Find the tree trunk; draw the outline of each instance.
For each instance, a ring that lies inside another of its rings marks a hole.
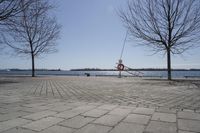
[[[171,80],[171,52],[169,48],[167,51],[167,66],[168,76],[168,80]]]
[[[31,53],[32,61],[32,77],[35,77],[35,68],[34,55],[35,54]]]

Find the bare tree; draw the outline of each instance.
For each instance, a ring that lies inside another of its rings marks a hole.
[[[3,29],[6,24],[6,22],[5,21],[12,18],[12,17],[16,17],[22,10],[28,7],[28,5],[32,2],[29,0],[25,0],[27,1],[22,0],[0,0],[0,27],[1,25],[0,29],[0,33],[2,36],[3,32]],[[4,48],[5,46],[2,38],[0,36],[0,50]],[[20,5],[22,1],[24,2],[24,4],[23,9]]]
[[[167,54],[168,79],[171,80],[171,54],[181,54],[190,48],[196,45],[199,40],[200,34],[199,35],[200,29],[200,0],[131,0],[133,1],[128,1],[127,6],[127,10],[119,10],[119,14],[121,18],[129,32],[130,36],[141,42],[145,46],[149,46],[153,49],[155,53],[159,52],[163,52]]]
[[[23,10],[24,9],[20,7],[20,2],[21,4],[22,0],[0,0],[0,22],[2,22],[2,21],[14,16],[15,16]],[[28,6],[29,1],[27,1],[23,4],[25,5],[24,7]]]
[[[28,7],[23,10],[20,17],[10,20],[7,24],[8,26],[7,33],[6,37],[4,36],[7,46],[8,44],[17,54],[22,55],[20,54],[26,55],[31,57],[32,63],[32,77],[36,76],[35,75],[35,57],[37,57],[42,54],[55,52],[56,50],[56,41],[59,37],[60,25],[57,24],[56,19],[50,16],[49,11],[53,7],[49,4],[48,0],[32,0],[32,2]],[[22,1],[21,6],[23,9],[24,4]]]

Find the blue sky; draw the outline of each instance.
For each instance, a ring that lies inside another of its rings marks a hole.
[[[36,59],[36,68],[44,68],[55,69],[60,68],[66,70],[74,68],[114,68],[118,59],[119,59],[123,43],[124,37],[125,39],[126,30],[123,26],[123,24],[120,19],[116,12],[119,7],[124,7],[126,2],[125,0],[57,0],[59,1],[54,1],[58,7],[55,12],[58,22],[62,25],[61,36],[58,42],[58,52],[53,54],[45,55],[41,57]],[[123,60],[124,64],[132,68],[166,68],[166,57],[162,54],[158,54],[151,56],[152,52],[147,48],[135,46],[136,42],[132,41],[126,43],[123,55]],[[172,57],[172,68],[200,68],[200,60],[199,62],[200,55],[199,48],[197,49],[192,49],[183,55],[176,55]],[[7,55],[3,54],[0,58],[0,69],[7,68],[20,68],[27,69],[31,68],[31,62],[30,58],[24,58]]]

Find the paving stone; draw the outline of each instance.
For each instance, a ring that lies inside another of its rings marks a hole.
[[[47,106],[44,105],[42,106],[36,106],[35,108],[42,110],[47,110],[53,107],[51,106],[45,105]]]
[[[31,113],[21,111],[18,111],[14,112],[10,112],[6,114],[0,114],[0,122],[8,120],[15,119],[19,117],[24,116],[29,114]]]
[[[94,119],[95,118],[80,116],[76,116],[76,117],[69,119],[58,124],[60,125],[74,128],[80,128],[85,125],[93,121]]]
[[[61,126],[56,125],[51,127],[47,129],[46,129],[39,133],[71,133],[75,131],[74,129],[66,127],[63,127]]]
[[[0,111],[0,116],[1,114],[5,114],[9,113],[14,112],[14,110],[4,109],[6,108],[1,108],[2,107],[5,105],[0,105]]]
[[[111,115],[105,115],[95,120],[93,123],[100,124],[108,126],[114,126],[120,122],[124,117],[123,116]]]
[[[90,105],[86,105],[84,106],[80,106],[73,109],[72,110],[72,111],[77,112],[83,113],[93,109],[97,107],[96,106]]]
[[[18,128],[13,128],[4,132],[0,132],[3,133],[39,133],[31,130],[30,130],[17,127]]]
[[[163,80],[147,80],[131,78],[118,79],[113,77],[112,78],[104,77],[100,78],[92,77],[88,78],[84,77],[54,77],[40,77],[35,79],[27,78],[25,80],[29,82],[19,82],[17,86],[14,84],[10,84],[6,86],[0,86],[1,96],[1,104],[6,103],[12,103],[8,106],[12,107],[19,106],[23,100],[27,100],[23,103],[33,104],[28,107],[38,107],[41,109],[48,109],[51,105],[53,103],[59,102],[59,99],[53,99],[54,97],[53,95],[47,95],[46,97],[40,96],[40,92],[39,90],[34,94],[30,92],[34,92],[35,88],[47,88],[48,92],[51,92],[50,86],[57,93],[56,87],[60,92],[64,99],[70,99],[75,105],[74,99],[77,101],[82,102],[77,106],[86,105],[90,102],[96,101],[105,103],[110,104],[114,103],[124,105],[134,103],[138,105],[153,107],[160,107],[160,106],[172,108],[178,107],[179,108],[186,108],[191,110],[198,109],[198,100],[199,90],[195,89],[188,89],[188,85],[191,88],[195,87],[190,85],[195,82],[191,83],[190,81],[177,82],[173,82],[170,86],[169,83]],[[30,95],[25,97],[28,91]],[[31,98],[35,94],[37,98]],[[43,90],[43,94],[45,94],[45,90]],[[33,103],[30,99],[34,100]],[[193,100],[187,100],[191,98]],[[169,113],[168,111],[163,113]],[[151,89],[148,87],[151,86]],[[14,104],[17,103],[17,105]]]
[[[171,113],[176,114],[177,110],[176,109],[172,109],[161,107],[157,109],[156,108],[156,112],[165,113]]]
[[[150,122],[145,131],[145,133],[177,133],[176,123],[159,122],[157,121],[150,121]]]
[[[143,125],[147,124],[150,118],[150,116],[137,114],[130,114],[122,121],[127,122],[128,122],[140,124],[145,124]]]
[[[131,111],[131,109],[130,109],[117,108],[113,109],[110,113],[109,111],[109,114],[114,115],[119,115],[124,116],[128,115]]]
[[[75,107],[82,106],[88,104],[86,102],[82,102],[79,101],[75,102],[70,102],[64,105]]]
[[[48,118],[44,118],[37,121],[32,122],[21,127],[28,129],[36,131],[40,131],[52,126],[53,125],[54,125],[62,121],[63,121],[63,119],[54,117],[46,117]]]
[[[137,108],[136,107],[130,106],[118,106],[118,108],[127,109],[133,110]]]
[[[68,110],[54,115],[53,116],[67,119],[74,117],[80,114],[80,112],[76,112],[71,110]]]
[[[65,105],[67,104],[65,102],[57,101],[55,102],[51,102],[47,105],[53,108],[60,107],[70,107]]]
[[[48,104],[47,103],[39,102],[37,103],[29,104],[25,104],[22,106],[29,107],[36,107],[44,105]]]
[[[1,102],[7,105],[4,107],[9,108],[13,108],[19,105],[15,103],[21,102],[20,101],[19,97],[15,96],[17,97],[13,96],[12,97],[8,97],[10,98],[6,101],[4,100]]]
[[[102,103],[88,103],[88,105],[98,106],[102,105]]]
[[[174,114],[165,113],[161,113],[155,112],[152,117],[152,120],[160,121],[167,122],[176,122],[176,115]]]
[[[155,109],[147,108],[138,107],[139,108],[137,108],[131,112],[134,113],[147,115],[152,115],[155,111]]]
[[[96,117],[97,118],[107,113],[108,113],[108,111],[100,109],[94,109],[92,110],[91,110],[87,112],[86,111],[83,115],[82,113],[83,116]]]
[[[33,120],[37,120],[48,116],[56,114],[57,112],[46,110],[48,111],[44,111],[36,113],[35,113],[25,116],[22,117],[24,118]]]
[[[41,109],[28,107],[21,107],[19,110],[21,111],[33,113],[44,111]]]
[[[9,121],[0,122],[0,132],[5,131],[12,128],[26,124],[32,121],[20,118],[16,118],[18,119],[7,120]]]
[[[188,109],[182,109],[182,111],[187,112],[194,112],[194,110]]]
[[[15,113],[20,111],[28,113],[36,113],[51,109],[55,110],[57,114],[58,114],[66,119],[72,118],[81,115],[85,114],[93,110],[105,110],[112,113],[110,114],[121,113],[114,110],[121,109],[129,109],[129,106],[119,106],[134,103],[141,106],[133,110],[131,114],[140,115],[145,115],[150,117],[155,113],[176,114],[176,109],[172,110],[166,108],[183,108],[183,112],[178,112],[177,116],[179,120],[189,120],[193,121],[188,124],[184,124],[188,122],[181,122],[185,126],[180,126],[180,121],[178,126],[184,129],[178,129],[181,133],[181,130],[186,132],[185,128],[191,128],[188,132],[196,132],[199,124],[199,113],[193,113],[199,111],[199,102],[200,89],[193,89],[193,86],[188,89],[191,85],[190,81],[174,82],[170,86],[169,83],[163,80],[147,80],[131,78],[123,78],[123,79],[103,77],[102,78],[92,77],[88,78],[82,77],[37,77],[35,78],[23,78],[24,81],[14,84],[0,85],[0,115],[9,114],[4,116],[5,120],[12,119],[17,119],[14,117],[22,117],[19,115],[15,115]],[[50,90],[50,86],[53,88],[57,87],[58,91],[62,93],[64,99],[61,99],[52,95],[39,95],[39,91],[36,92],[36,97],[30,92],[34,92],[34,89],[44,87]],[[158,116],[160,117],[154,115],[155,120],[163,119],[169,122],[157,121],[152,120],[151,122],[157,122],[159,123],[170,124],[169,121],[172,122],[169,118]],[[139,119],[136,123],[124,122],[123,119],[115,125],[123,123],[141,125]],[[98,111],[93,112],[96,118],[101,118],[106,114],[101,115]],[[5,131],[13,131],[15,127],[12,124],[12,128]],[[65,106],[72,107],[72,110],[66,110]],[[144,107],[156,107],[152,110]],[[148,89],[150,85],[152,89]],[[96,103],[88,103],[96,101]],[[0,121],[4,119],[0,117]],[[97,103],[102,101],[104,103]],[[44,116],[49,118],[51,116]],[[177,123],[172,123],[178,125],[178,121]],[[44,119],[43,116],[40,120]],[[117,105],[112,105],[114,103]]]
[[[200,132],[200,121],[194,120],[179,119],[178,120],[178,128],[182,130],[190,131],[195,132]]]
[[[199,113],[200,113],[200,109],[198,109],[194,112]]]
[[[58,106],[48,109],[52,111],[60,112],[72,109],[74,107],[66,106]]]
[[[190,112],[186,112],[180,111],[182,112],[178,112],[178,118],[187,119],[199,120],[200,122],[200,114],[198,113]]]
[[[56,107],[56,106],[58,103],[47,102],[47,104],[39,106],[36,106],[40,108],[50,109],[54,107]],[[62,104],[63,103],[59,104],[62,105]],[[54,106],[54,104],[55,104],[55,105]]]
[[[124,122],[121,123],[118,125],[113,129],[112,129],[110,133],[143,133],[143,132],[145,128],[145,126],[131,123],[122,123]]]
[[[104,105],[98,107],[98,109],[111,110],[117,107],[117,105],[104,104]]]
[[[192,132],[179,130],[178,133],[195,133],[197,132]]]
[[[92,124],[88,124],[88,125],[80,129],[73,133],[108,133],[109,131],[109,130],[113,129],[111,127],[100,125]]]

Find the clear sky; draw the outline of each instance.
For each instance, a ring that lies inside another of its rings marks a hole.
[[[119,7],[124,7],[127,0],[55,0],[57,8],[55,12],[58,21],[62,26],[61,37],[58,41],[58,52],[53,54],[47,55],[36,59],[36,68],[43,68],[56,69],[58,68],[66,70],[76,68],[114,68],[120,56],[121,51],[126,32],[126,30],[123,26],[123,24],[120,19],[116,12]],[[158,54],[151,56],[151,51],[147,48],[135,46],[135,42],[131,41],[126,43],[123,56],[123,60],[124,64],[132,68],[166,68],[166,57],[162,54]],[[192,49],[183,55],[176,55],[172,57],[172,68],[200,68],[200,60],[199,62],[200,54],[199,49]],[[22,58],[8,55],[4,54],[0,56],[0,69],[9,68],[20,68],[27,69],[31,68],[31,62],[30,58]]]

